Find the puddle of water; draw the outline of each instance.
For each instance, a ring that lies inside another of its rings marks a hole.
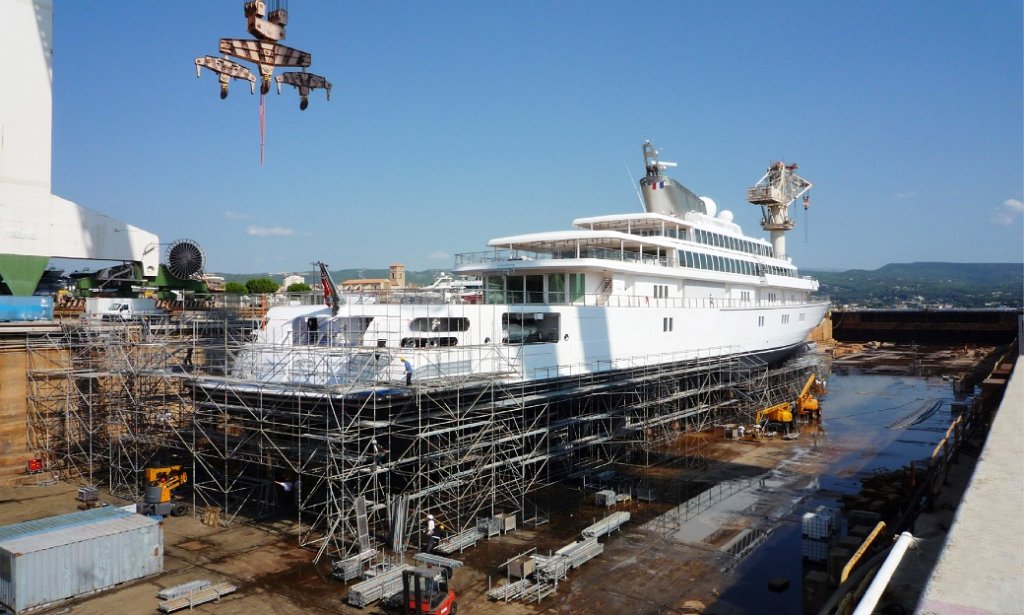
[[[954,399],[950,383],[937,378],[848,373],[832,375],[828,382],[829,392],[822,399],[824,427],[828,434],[827,447],[838,453],[819,477],[819,490],[776,526],[766,542],[739,565],[733,573],[735,584],[722,594],[715,610],[730,613],[803,613],[802,581],[805,571],[801,556],[801,520],[803,513],[823,504],[837,509],[841,508],[841,495],[860,492],[860,476],[883,469],[896,470],[915,460],[927,459],[953,419],[950,404]],[[787,591],[775,593],[768,590],[769,580],[785,577],[791,582]],[[903,429],[893,429],[891,425],[903,425]]]

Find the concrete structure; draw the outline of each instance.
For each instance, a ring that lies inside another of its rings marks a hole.
[[[1024,422],[1024,378],[1017,362],[990,430],[986,444],[948,534],[945,545],[917,608],[917,613],[935,615],[974,614],[1020,614],[1024,601],[1024,526],[1024,476],[1021,471],[1020,427]]]
[[[51,193],[53,0],[0,0],[0,80],[18,94],[0,96],[0,271],[0,294],[31,295],[50,257],[135,261],[142,263],[143,275],[154,278],[159,272],[159,240],[157,235],[88,209]]]

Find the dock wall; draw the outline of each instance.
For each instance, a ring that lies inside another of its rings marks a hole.
[[[834,310],[831,316],[833,337],[840,342],[885,342],[931,344],[964,344],[1001,345],[1010,343],[1017,337],[1022,311],[1009,309],[975,310],[951,310]]]
[[[1017,613],[1024,602],[1024,586],[1019,578],[1024,568],[1024,521],[1020,512],[1024,509],[1024,476],[1021,471],[1020,429],[1024,421],[1024,377],[1018,359],[1015,366],[1008,366],[1009,379],[982,452],[948,535],[945,545],[918,606],[917,613],[953,614],[968,613]]]

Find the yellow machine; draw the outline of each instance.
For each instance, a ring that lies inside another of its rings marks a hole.
[[[798,416],[806,418],[820,419],[820,405],[818,400],[814,395],[824,393],[824,386],[817,378],[815,373],[811,373],[800,394],[795,401],[795,408]]]
[[[189,507],[186,503],[173,501],[173,491],[178,487],[188,482],[188,476],[180,464],[169,466],[145,468],[144,477],[146,482],[143,502],[138,503],[136,507],[138,513],[148,515],[161,515],[182,516],[188,513]]]
[[[768,422],[789,423],[793,421],[793,415],[791,405],[789,402],[784,402],[758,411],[755,416],[755,423],[760,424],[766,418]]]

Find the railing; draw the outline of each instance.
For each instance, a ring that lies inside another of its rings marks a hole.
[[[504,291],[484,290],[483,300],[477,297],[464,298],[457,295],[442,297],[440,293],[426,289],[404,289],[400,291],[368,291],[341,295],[341,312],[342,316],[354,306],[370,304],[405,305],[430,304],[458,304],[567,305],[591,307],[634,307],[707,309],[772,308],[814,305],[831,302],[828,296],[813,296],[807,301],[779,299],[772,301],[757,301],[714,297],[692,298],[655,298],[648,295],[610,295],[604,292],[588,293],[581,296],[565,298],[571,293],[564,291],[547,294],[549,301],[545,301],[545,292]],[[253,318],[259,318],[270,307],[291,306],[324,305],[323,296],[318,293],[299,293],[247,296],[227,295],[215,301],[216,307],[226,307],[252,311]]]
[[[664,253],[660,256],[649,254],[642,255],[632,251],[625,251],[606,248],[589,247],[580,249],[578,256],[575,250],[549,253],[520,250],[499,250],[456,254],[455,259],[455,266],[479,264],[502,263],[508,263],[511,267],[520,262],[525,262],[541,260],[555,260],[585,258],[590,258],[659,266],[668,266],[668,258]],[[665,251],[674,251],[674,249],[666,249]]]

